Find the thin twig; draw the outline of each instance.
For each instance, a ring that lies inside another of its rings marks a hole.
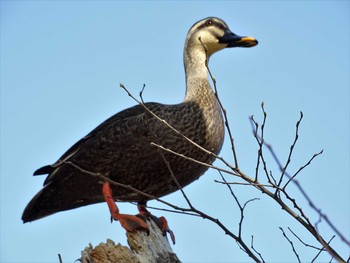
[[[287,236],[282,227],[280,227],[278,228],[282,231],[283,235],[287,240],[290,244],[294,253],[296,256],[299,263],[301,262],[300,258],[299,257],[298,253],[297,253],[293,243]]]
[[[257,182],[258,180],[259,170],[260,162],[262,154],[262,145],[263,145],[258,139],[257,141],[259,146],[257,157],[256,167],[255,170],[255,180],[253,181]],[[252,115],[251,114],[250,118],[252,126],[254,136],[256,139],[259,137],[257,136],[258,132],[259,124],[254,120],[254,116]]]
[[[321,249],[320,250],[312,260],[311,263],[315,262],[315,261],[317,258],[322,252],[323,251],[325,251],[325,249],[323,248]],[[330,243],[335,237],[335,235],[333,235],[331,239],[326,243],[329,244],[330,244]]]
[[[259,150],[260,158],[262,159],[266,176],[268,181],[270,184],[275,186],[277,190],[278,187],[276,183],[276,181],[272,174],[272,172],[271,170],[268,174],[267,169],[267,164],[264,157],[263,152],[263,147],[265,139],[264,135],[265,127],[267,119],[267,113],[265,110],[264,106],[264,102],[261,103],[261,108],[263,115],[263,120],[261,126],[261,134],[260,139]],[[272,177],[273,183],[271,180]]]
[[[275,188],[275,186],[267,184],[263,184],[252,182],[253,183],[247,182],[248,183],[240,182],[224,182],[216,180],[214,180],[214,182],[222,184],[235,185],[252,186],[261,186],[269,188]]]
[[[244,217],[244,210],[247,204],[250,202],[257,200],[259,200],[259,198],[254,198],[249,200],[245,202],[243,206],[240,203],[237,197],[234,193],[230,185],[230,184],[227,183],[226,180],[221,172],[219,170],[219,173],[222,179],[227,186],[229,190],[232,197],[233,197],[236,202],[238,207],[239,207],[240,211],[240,215],[241,215],[239,223],[238,237],[241,239],[242,237],[242,228]]]
[[[157,144],[153,142],[151,142],[151,145],[153,145],[163,150],[178,156],[183,158],[194,162],[200,164],[209,168],[215,169],[222,172],[236,176],[240,176],[239,174],[225,169],[220,168],[216,166],[199,161],[193,158],[192,158],[180,153],[178,153],[170,149],[166,148],[161,145]]]
[[[192,216],[197,217],[202,217],[199,215],[194,213],[182,211],[183,210],[179,211],[170,209],[162,208],[153,206],[149,206],[147,203],[146,207],[147,209],[151,209],[159,211],[163,211],[166,212],[179,214]],[[136,205],[138,204],[134,203],[132,203]]]
[[[226,180],[223,175],[220,171],[218,171],[222,179],[226,184],[226,185],[228,188],[231,195],[234,199],[236,203],[240,210],[240,214],[241,214],[239,225],[238,236],[240,238],[242,238],[242,234],[241,236],[242,231],[242,227],[244,216],[243,212],[244,208],[241,205],[237,197],[234,193],[230,185],[228,184],[227,184]]]
[[[295,179],[290,182],[293,182],[299,191],[302,195],[307,201],[310,207],[318,213],[326,222],[336,234],[340,237],[343,242],[350,246],[350,241],[348,241],[345,237],[335,226],[321,210],[314,203],[300,184],[298,180]],[[280,163],[271,145],[270,145],[265,142],[265,145],[269,150],[271,154],[281,169]],[[290,179],[291,177],[286,171],[285,175]],[[327,248],[327,244],[322,241],[322,242]],[[322,152],[321,150],[320,155]],[[284,193],[286,194],[285,190]]]
[[[310,245],[306,243],[295,233],[289,228],[291,227],[288,227],[288,229],[301,243],[307,247],[308,247],[318,250],[324,250],[322,251],[326,250],[323,248],[319,248],[312,245]]]
[[[214,88],[214,92],[217,100],[223,113],[225,126],[229,135],[230,143],[231,143],[231,147],[234,159],[235,167],[235,169],[239,169],[238,160],[235,148],[234,140],[232,134],[230,126],[228,121],[226,109],[223,106],[218,94],[218,92],[216,84],[216,80],[213,76],[209,67],[208,62],[209,61],[208,56],[208,51],[206,47],[202,41],[200,36],[199,38],[198,38],[205,51],[206,55],[205,65],[208,71],[210,77],[213,83]]]
[[[283,188],[284,191],[285,189],[290,182],[294,180],[297,175],[305,168],[310,165],[314,158],[315,158],[323,153],[323,150],[322,150],[318,153],[314,154],[308,162],[304,165],[300,167],[296,173],[292,176],[291,175],[289,179],[286,183]]]
[[[254,238],[252,234],[251,239],[251,247],[256,254],[258,254],[258,255],[263,263],[265,263],[264,258],[263,260],[262,254],[257,251],[254,246],[253,240]]]
[[[327,249],[327,251],[339,261],[344,261],[338,253],[320,236],[318,232],[303,211],[300,206],[297,205],[295,199],[291,198],[286,191],[282,191],[289,200],[293,203],[294,207],[300,211],[303,218],[305,218],[306,222],[299,217],[294,214],[296,213],[287,210],[288,213],[292,215],[296,219],[306,227],[311,234]],[[297,188],[308,202],[310,207],[314,209],[327,223],[330,227],[341,239],[345,243],[350,247],[350,243],[344,236],[333,224],[326,215],[322,213],[320,209],[318,209],[296,179],[295,179],[291,181],[297,186]],[[283,171],[283,167],[272,147],[272,146],[264,141],[264,144],[268,149],[273,158],[279,167],[280,171]],[[279,198],[275,198],[268,193],[263,190],[262,191],[268,194],[272,198],[279,203],[284,210],[286,208],[285,204]],[[292,177],[285,171],[285,176],[289,179]]]
[[[258,153],[256,169],[255,176],[255,182],[257,181],[258,177],[260,160],[262,161],[263,165],[263,169],[265,173],[266,177],[268,181],[271,185],[276,185],[276,181],[272,176],[270,170],[270,173],[268,172],[267,163],[265,159],[263,154],[263,150],[264,140],[258,135],[258,131],[259,125],[255,120],[253,115],[251,115],[250,118],[251,123],[253,131],[253,135],[257,142],[259,146]],[[266,118],[267,115],[263,107],[264,119]],[[270,177],[272,177],[274,181],[274,184],[271,180]],[[265,119],[264,121],[265,124]]]
[[[177,186],[178,188],[181,192],[184,198],[191,209],[193,208],[193,206],[189,199],[185,193],[182,187],[178,181],[176,177],[173,172],[173,171],[169,162],[164,155],[163,151],[160,150],[159,152],[160,152],[162,158],[168,169],[173,180]]]
[[[293,153],[294,148],[299,137],[299,133],[298,135],[299,130],[299,126],[301,122],[303,117],[303,114],[300,110],[300,119],[297,121],[296,126],[295,135],[294,140],[290,148],[290,149],[286,164],[282,167],[280,167],[280,169],[282,173],[280,177],[279,181],[277,185],[280,187],[289,164],[290,164],[292,155]],[[277,192],[279,190],[276,190],[276,194]]]

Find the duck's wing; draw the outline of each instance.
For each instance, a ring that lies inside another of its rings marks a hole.
[[[147,125],[140,127],[139,123],[147,122],[149,116],[142,105],[137,105],[128,109],[122,111],[111,117],[102,123],[87,135],[76,143],[67,151],[53,164],[42,167],[35,171],[33,175],[48,174],[43,187],[33,198],[29,203],[23,212],[22,219],[25,222],[33,221],[57,212],[71,209],[104,201],[103,200],[101,179],[95,176],[90,176],[69,164],[69,161],[78,165],[84,165],[89,164],[87,170],[91,168],[91,172],[96,172],[95,167],[97,163],[97,169],[109,167],[105,165],[104,160],[100,160],[99,155],[106,159],[105,153],[110,150],[101,148],[100,146],[110,145],[113,140],[109,137],[107,142],[103,142],[108,132],[118,129],[118,142],[125,141],[125,145],[138,136],[137,132],[147,133]],[[151,102],[148,106],[152,105]]]
[[[112,116],[106,120],[98,126],[88,134],[78,141],[72,146],[53,164],[44,166],[36,170],[33,175],[40,175],[49,174],[45,181],[44,185],[48,184],[53,178],[54,173],[53,172],[60,166],[73,158],[79,151],[84,150],[89,141],[96,139],[99,135],[100,136],[110,125],[119,126],[121,131],[125,130],[127,133],[127,128],[134,127],[134,123],[142,122],[145,117],[145,111],[144,107],[140,105],[136,105],[136,106],[126,109]],[[148,107],[156,103],[146,103],[145,106]]]

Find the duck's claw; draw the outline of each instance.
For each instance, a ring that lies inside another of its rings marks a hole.
[[[173,244],[175,245],[175,236],[172,230],[169,227],[166,218],[162,216],[163,217],[159,217],[159,218],[151,214],[149,216],[156,224],[161,230],[164,237],[168,232],[169,234]]]
[[[169,233],[171,239],[173,244],[175,244],[175,236],[172,230],[169,229],[168,223],[165,217],[159,217],[159,218],[153,215],[147,210],[146,206],[146,202],[142,202],[141,200],[138,204],[139,215],[141,215],[152,219],[161,230],[164,237],[167,234],[165,233]]]
[[[164,237],[166,234],[167,233],[169,233],[171,239],[173,244],[175,245],[175,236],[172,230],[169,228],[168,223],[165,217],[163,217],[163,216],[159,218],[159,219],[161,223],[161,229],[163,233]]]

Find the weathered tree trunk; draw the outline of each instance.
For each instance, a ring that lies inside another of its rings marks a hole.
[[[102,243],[93,248],[91,244],[82,251],[81,263],[138,263],[159,262],[176,263],[180,262],[175,253],[173,252],[166,236],[163,236],[161,231],[157,225],[151,220],[146,220],[150,230],[149,236],[145,231],[126,232],[129,247],[123,246],[119,243],[116,246],[113,241],[108,239],[106,243]]]

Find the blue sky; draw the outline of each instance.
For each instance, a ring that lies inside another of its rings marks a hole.
[[[32,177],[33,171],[39,167],[53,162],[74,143],[110,116],[135,103],[118,87],[121,81],[135,96],[146,83],[145,100],[166,103],[177,103],[183,99],[185,90],[182,57],[183,47],[187,31],[196,21],[208,16],[216,16],[225,20],[234,33],[256,37],[260,45],[250,49],[230,49],[219,52],[212,57],[210,63],[224,105],[227,109],[235,140],[241,169],[248,174],[254,175],[257,146],[252,136],[248,116],[253,115],[261,121],[260,105],[263,100],[268,114],[266,138],[273,146],[281,160],[285,161],[293,138],[295,125],[301,110],[305,114],[300,129],[300,136],[290,167],[291,174],[323,148],[324,152],[297,178],[313,200],[349,240],[350,229],[349,132],[349,31],[349,1],[196,1],[186,2],[48,1],[1,1],[1,202],[1,262],[57,262],[59,252],[65,262],[74,262],[88,243],[96,245],[108,238],[126,244],[124,231],[117,222],[110,224],[107,204],[94,205],[57,214],[29,224],[22,224],[20,217],[25,206],[42,185],[45,177]],[[242,203],[254,197],[261,199],[250,204],[246,211],[243,232],[246,243],[254,234],[255,245],[267,261],[290,262],[296,259],[278,227],[290,227],[308,242],[315,245],[314,239],[267,197],[246,186],[235,186],[234,189]],[[155,211],[156,215],[165,215],[176,235],[177,243],[173,248],[183,262],[245,262],[249,260],[236,244],[215,225],[205,220],[182,215]],[[214,183],[213,179],[219,179],[218,173],[210,169],[202,178],[184,189],[195,206],[223,222],[233,231],[237,231],[240,212],[225,187]],[[319,219],[294,187],[291,191],[309,214],[313,223]],[[316,252],[297,244],[298,253],[303,261],[310,261]],[[350,250],[336,237],[332,244],[346,258]],[[180,205],[186,204],[179,192],[165,197],[167,201]],[[230,146],[227,138],[220,155],[231,162]],[[123,213],[136,214],[136,207],[130,204],[119,204]],[[334,233],[322,222],[319,229],[327,240]],[[277,166],[272,161],[269,168],[278,175]],[[318,260],[329,261],[329,256],[324,252]]]

